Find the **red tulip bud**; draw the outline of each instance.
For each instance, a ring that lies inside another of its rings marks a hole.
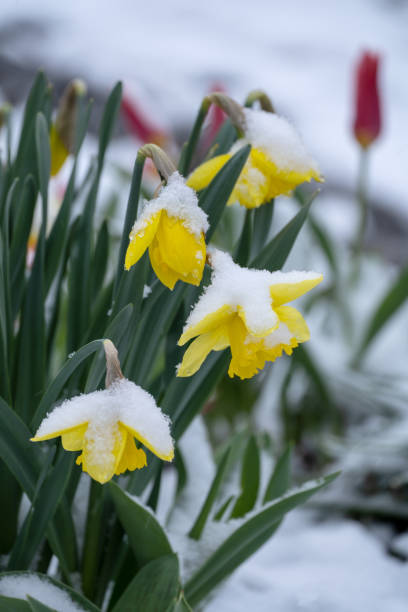
[[[357,140],[363,148],[367,148],[379,135],[381,130],[381,113],[377,79],[377,75],[380,58],[377,54],[365,52],[362,56],[357,67],[356,74],[356,113],[354,123],[354,133]]]
[[[152,143],[162,144],[167,140],[167,136],[162,129],[155,125],[153,123],[140,108],[136,103],[134,99],[129,99],[131,98],[124,94],[121,105],[121,111],[130,132],[134,134],[137,139],[143,143],[154,142]]]

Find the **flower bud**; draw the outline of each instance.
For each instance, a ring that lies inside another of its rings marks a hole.
[[[369,147],[379,135],[381,130],[381,112],[377,78],[378,69],[380,58],[377,54],[365,52],[360,59],[356,72],[355,91],[355,116],[353,128],[355,137],[363,149]]]
[[[61,168],[69,154],[74,152],[75,140],[75,127],[78,98],[86,94],[86,86],[84,82],[78,78],[69,83],[60,100],[56,118],[51,127],[50,137],[51,159],[51,175],[53,176],[57,174]]]

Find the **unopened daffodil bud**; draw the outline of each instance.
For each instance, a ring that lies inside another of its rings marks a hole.
[[[74,152],[75,138],[75,129],[78,98],[86,94],[86,85],[81,79],[75,79],[68,84],[60,100],[55,121],[51,124],[50,137],[51,163],[51,176],[55,176],[60,170],[69,155]]]
[[[300,343],[308,340],[310,336],[308,327],[301,314],[294,308],[285,304],[301,296],[322,281],[322,274],[296,271],[286,273],[279,271],[273,272],[244,268],[237,265],[227,253],[211,248],[208,259],[213,269],[212,282],[202,295],[190,314],[178,344],[183,345],[194,337],[195,339],[188,348],[178,369],[178,376],[192,376],[200,367],[211,350],[218,351],[230,347],[232,357],[228,372],[230,378],[237,374],[241,379],[253,377],[267,362],[272,362],[284,352],[290,355],[295,347]]]
[[[147,464],[145,451],[136,445],[135,440],[163,460],[172,461],[174,454],[173,441],[171,436],[169,419],[163,414],[152,396],[140,387],[123,377],[115,348],[109,339],[104,341],[107,365],[106,389],[77,396],[65,401],[46,416],[32,440],[35,442],[47,440],[60,436],[65,451],[82,451],[76,462],[95,480],[102,484],[108,481],[116,474],[142,468]]]
[[[299,136],[291,124],[285,119],[275,114],[261,109],[243,108],[223,94],[212,94],[212,101],[222,106],[223,110],[228,114],[242,136],[233,145],[228,153],[216,156],[200,165],[188,178],[187,184],[197,191],[204,189],[221,169],[236,152],[247,144],[251,144],[251,151],[227,204],[237,202],[247,208],[256,208],[279,195],[290,195],[296,186],[304,182],[314,179],[318,181],[322,180],[317,164],[307,152]]]
[[[130,239],[125,258],[125,269],[129,270],[142,256],[147,248],[153,269],[160,281],[171,290],[178,280],[198,286],[201,282],[206,256],[206,247],[204,235],[208,228],[207,216],[199,206],[195,191],[186,185],[185,181],[158,147],[154,145],[147,145],[138,152],[149,152],[161,176],[167,180],[167,184],[160,189],[156,197],[149,201],[145,201],[141,214],[135,222],[130,234]],[[146,147],[154,147],[150,151]]]

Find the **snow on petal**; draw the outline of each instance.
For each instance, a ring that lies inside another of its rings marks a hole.
[[[170,432],[170,421],[162,412],[151,395],[127,379],[119,379],[106,389],[81,395],[65,401],[57,407],[44,419],[32,441],[40,441],[61,436],[64,449],[74,451],[83,450],[77,461],[90,476],[101,483],[107,482],[116,473],[120,473],[127,469],[142,468],[146,463],[145,453],[136,447],[133,440],[134,437],[145,446],[163,460],[171,461],[174,455],[173,444]]]

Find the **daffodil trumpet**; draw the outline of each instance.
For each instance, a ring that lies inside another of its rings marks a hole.
[[[145,201],[141,214],[135,222],[129,237],[129,243],[125,257],[125,269],[129,270],[142,256],[148,248],[151,265],[156,275],[163,284],[172,290],[178,280],[198,286],[202,278],[206,255],[205,233],[209,227],[206,213],[199,207],[196,192],[186,185],[185,181],[177,171],[164,162],[164,152],[158,170],[167,181],[166,185],[160,188],[156,197],[149,201]],[[160,148],[155,147],[155,151]]]
[[[256,208],[268,202],[278,195],[290,195],[296,186],[310,180],[323,181],[321,174],[315,161],[307,152],[299,136],[291,124],[285,119],[272,112],[268,112],[262,109],[243,108],[223,94],[212,94],[212,101],[221,105],[228,114],[242,136],[234,143],[228,153],[216,156],[206,161],[195,169],[187,179],[187,185],[198,191],[206,187],[221,169],[238,150],[247,144],[251,144],[251,152],[228,201],[229,206],[236,202],[248,208]]]
[[[228,372],[230,377],[236,375],[243,379],[252,377],[262,369],[266,362],[272,362],[284,353],[290,355],[295,347],[309,339],[310,335],[308,327],[300,312],[286,304],[301,296],[322,281],[322,275],[314,272],[295,271],[286,273],[279,271],[273,272],[243,268],[234,263],[227,253],[211,248],[208,259],[213,269],[211,284],[204,292],[190,314],[178,343],[182,345],[195,338],[186,351],[182,361],[178,368],[178,376],[191,376],[197,371],[211,351],[218,351],[230,347],[232,356]]]
[[[110,480],[113,476],[144,467],[148,463],[142,445],[164,461],[172,461],[174,454],[173,441],[171,436],[169,419],[163,414],[152,396],[140,387],[123,377],[117,355],[116,349],[110,340],[105,340],[104,345],[107,363],[106,389],[80,395],[65,401],[46,416],[32,440],[38,442],[60,437],[64,449],[68,451],[83,451],[77,458],[76,463],[95,480],[103,484]]]

